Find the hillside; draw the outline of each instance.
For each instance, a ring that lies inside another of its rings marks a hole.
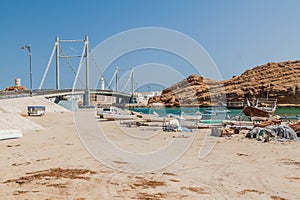
[[[220,81],[216,81],[210,80],[195,74],[191,75],[185,79],[176,83],[173,85],[163,90],[161,96],[156,96],[150,99],[148,103],[150,105],[153,103],[162,103],[166,106],[200,106],[221,105],[222,99],[226,95],[226,103],[235,102],[243,102],[246,98],[253,99],[261,97],[266,97],[268,93],[270,99],[278,99],[278,104],[283,106],[285,105],[296,106],[300,106],[300,60],[295,61],[291,61],[275,63],[271,62],[246,71],[239,76],[235,76],[228,80]]]

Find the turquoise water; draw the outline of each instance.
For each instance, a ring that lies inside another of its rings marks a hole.
[[[202,108],[194,107],[180,107],[178,108],[131,108],[130,110],[147,114],[151,114],[154,112],[158,113],[161,116],[165,116],[169,114],[180,115],[184,113],[184,114],[189,115],[194,115],[198,112],[205,113],[206,110],[213,109],[210,107],[200,107]],[[300,108],[277,108],[276,112],[275,113],[276,115],[285,116],[296,116],[296,115],[300,116]],[[67,101],[60,101],[59,104],[69,110],[77,110],[78,106],[76,102],[71,100]],[[223,113],[222,113],[215,116],[203,116],[203,119],[215,120],[224,119],[228,116],[227,115]],[[233,117],[242,114],[242,109],[226,109],[231,111],[228,113],[229,117]],[[224,110],[227,108],[216,108],[219,109]]]
[[[132,109],[129,109],[137,112],[141,112],[147,114],[151,114],[155,112],[162,116],[165,116],[169,114],[179,115],[183,112],[187,115],[191,115],[196,114],[196,112],[206,113],[204,111],[212,108],[208,107],[203,107],[199,108],[195,107],[181,107],[177,108],[130,108]],[[300,108],[277,108],[276,112],[275,113],[276,115],[285,116],[283,115],[289,116],[293,116],[300,115]],[[228,113],[229,117],[233,117],[242,114],[242,109],[227,109],[231,111]],[[226,114],[219,114],[216,116],[203,116],[204,118],[211,119],[222,119],[226,118]],[[225,109],[227,108],[223,108],[221,109]]]
[[[300,115],[300,108],[277,108],[276,112],[275,113],[276,115],[280,115],[280,116],[284,115],[291,116]]]

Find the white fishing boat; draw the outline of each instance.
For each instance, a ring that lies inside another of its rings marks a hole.
[[[154,114],[142,114],[142,119],[143,119],[148,122],[162,122],[169,121],[173,118],[167,117],[169,116],[165,117],[160,116],[155,112],[152,113]]]
[[[167,117],[171,118],[175,118],[181,120],[194,121],[198,121],[202,119],[202,113],[198,111],[198,112],[191,114],[187,114],[183,112],[182,111],[180,115],[170,114],[168,114]]]
[[[209,114],[213,115],[224,114],[232,112],[231,111],[227,109],[221,108],[213,108],[211,109],[206,109],[204,112],[205,114]]]
[[[6,130],[0,130],[0,140],[14,139],[19,138],[23,136],[22,132],[18,130],[4,129]]]
[[[142,114],[142,119],[143,119],[148,122],[163,122],[171,120],[169,119],[171,118],[158,116],[151,114]]]
[[[114,121],[115,120],[133,120],[138,118],[137,115],[124,114],[112,113],[103,113],[103,119]]]
[[[195,112],[197,113],[190,115],[192,114],[185,114],[183,111],[181,114],[181,118],[188,121],[197,121],[201,120],[203,116],[201,112],[197,111],[199,112]]]

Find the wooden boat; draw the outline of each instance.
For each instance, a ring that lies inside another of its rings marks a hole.
[[[277,105],[277,100],[271,100],[260,98],[258,98],[256,104],[252,106],[248,100],[248,106],[246,106],[243,110],[244,114],[249,117],[264,117],[269,118],[274,115]]]

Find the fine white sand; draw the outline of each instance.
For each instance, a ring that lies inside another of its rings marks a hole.
[[[57,112],[69,112],[69,111],[62,107],[42,97],[26,97],[22,98],[6,99],[0,100],[0,130],[10,130],[10,129],[22,131],[29,130],[38,130],[43,128],[38,124],[27,118],[23,117],[27,115],[27,106],[46,106],[46,113]]]
[[[21,97],[23,98],[4,99],[0,100],[0,112],[2,111],[10,113],[26,114],[27,112],[27,106],[46,106],[46,112],[69,112],[68,110],[48,100],[43,97]]]
[[[98,122],[100,127],[115,144],[129,151],[140,151],[147,152],[158,149],[172,139],[182,142],[193,134],[195,138],[189,149],[174,163],[162,169],[155,171],[141,174],[121,172],[110,168],[99,162],[88,153],[78,136],[72,112],[51,112],[42,117],[24,117],[43,127],[39,130],[26,130],[23,138],[0,141],[0,199],[117,199],[121,200],[126,199],[236,199],[300,199],[300,142],[276,142],[262,143],[255,140],[246,139],[242,134],[229,138],[219,138],[213,150],[203,159],[198,158],[199,150],[202,146],[205,135],[209,134],[210,130],[199,130],[192,133],[186,133],[162,132],[159,127],[126,127],[114,122]],[[141,140],[142,148],[131,140],[130,135],[125,133],[138,135],[156,133],[155,137]],[[118,165],[126,165],[126,160],[115,160]]]

